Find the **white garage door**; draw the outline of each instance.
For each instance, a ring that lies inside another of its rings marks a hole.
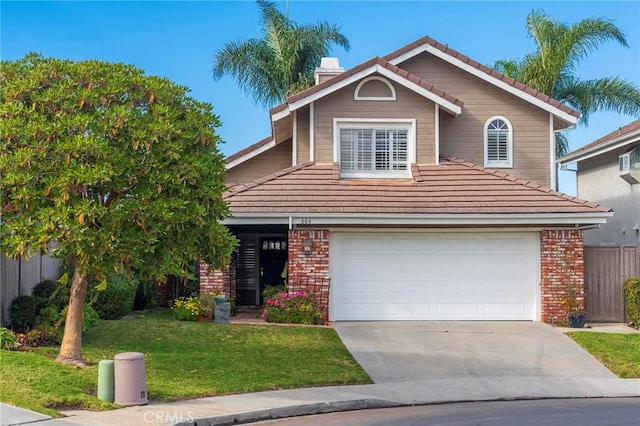
[[[330,244],[330,271],[331,275],[330,320],[336,321],[347,320],[536,320],[539,250],[538,233],[418,234],[394,234],[332,233]]]

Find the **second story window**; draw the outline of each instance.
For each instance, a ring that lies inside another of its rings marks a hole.
[[[513,163],[513,131],[510,123],[505,117],[492,117],[485,123],[484,130],[485,156],[485,167],[512,167]]]
[[[384,177],[406,177],[409,170],[409,129],[403,126],[395,127],[360,127],[356,128],[344,126],[339,128],[339,159],[341,175],[349,177],[367,177],[371,176]]]

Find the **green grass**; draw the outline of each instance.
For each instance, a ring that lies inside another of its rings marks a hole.
[[[145,354],[148,393],[151,401],[168,401],[226,394],[301,387],[371,383],[370,379],[346,349],[333,329],[321,327],[290,327],[271,325],[222,324],[173,321],[170,310],[156,310],[141,318],[113,321],[101,321],[83,336],[83,353],[90,366],[80,370],[56,363],[58,348],[36,348],[28,352],[2,350],[0,364],[2,383],[1,401],[50,415],[59,415],[54,409],[77,408],[100,410],[115,408],[113,404],[102,402],[95,397],[97,386],[97,363],[103,359],[113,359],[114,355],[123,352],[141,352]]]
[[[572,332],[567,334],[589,352],[593,355],[616,375],[623,378],[640,378],[640,334],[624,334],[602,333],[578,332]]]

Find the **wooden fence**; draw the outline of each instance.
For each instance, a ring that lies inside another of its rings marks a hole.
[[[13,299],[19,295],[29,295],[36,284],[45,279],[57,279],[60,275],[60,261],[45,255],[35,255],[28,260],[22,259],[14,259],[8,258],[0,254],[0,299],[1,303],[0,310],[0,323],[5,324],[10,322],[9,313],[9,307]]]
[[[595,322],[626,322],[625,314],[623,288],[625,280],[631,277],[640,276],[640,246],[622,246],[620,247],[584,247],[585,300],[585,308],[588,320]]]

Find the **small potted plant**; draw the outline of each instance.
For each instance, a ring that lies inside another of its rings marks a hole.
[[[583,309],[582,302],[578,298],[578,291],[574,285],[566,285],[566,293],[562,300],[562,304],[567,316],[567,321],[570,328],[583,328],[586,314]]]
[[[215,303],[217,304],[221,304],[226,302],[226,297],[224,291],[220,290],[215,290],[213,293],[213,294],[215,298]]]
[[[209,322],[212,320],[215,308],[216,300],[216,296],[212,293],[208,293],[202,292],[198,298],[198,309],[199,321]]]

